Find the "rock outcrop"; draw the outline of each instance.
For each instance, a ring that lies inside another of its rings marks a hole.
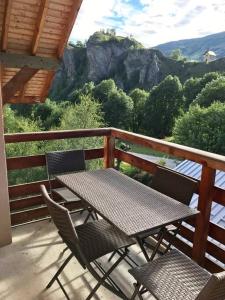
[[[195,62],[185,63],[180,61],[176,61],[164,56],[159,50],[153,49],[145,49],[139,43],[133,39],[104,34],[99,32],[91,36],[84,47],[69,46],[65,51],[61,65],[56,74],[50,92],[50,97],[57,100],[62,99],[62,100],[69,99],[73,90],[81,86],[86,82],[91,81],[97,83],[104,79],[113,78],[118,86],[126,91],[139,87],[148,90],[165,78],[169,74],[176,75],[183,81],[192,76],[201,76],[207,72],[216,71],[225,71],[225,59],[221,59],[207,64],[201,62],[197,63]]]

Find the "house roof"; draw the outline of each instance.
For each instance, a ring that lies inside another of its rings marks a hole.
[[[199,164],[195,162],[187,160],[184,160],[183,162],[178,165],[175,169],[176,171],[194,178],[196,179],[200,179],[202,170],[202,165]],[[214,201],[212,205],[211,216],[211,222],[212,222],[224,228],[225,228],[225,207],[215,202]],[[223,171],[217,170],[216,172],[215,185],[216,186],[220,188],[225,189],[225,172]],[[194,195],[191,202],[190,206],[193,207],[197,207],[198,201],[198,196]]]
[[[28,103],[43,102],[47,96],[50,85],[59,61],[63,54],[64,48],[67,42],[77,16],[82,0],[0,0],[0,36],[1,44],[0,61],[3,66],[1,69],[1,80],[3,95],[3,101],[6,103]]]

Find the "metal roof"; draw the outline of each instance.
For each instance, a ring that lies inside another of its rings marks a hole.
[[[202,169],[202,165],[199,164],[195,162],[187,160],[185,160],[182,162],[173,169],[176,170],[176,171],[199,180],[201,176]],[[215,224],[223,228],[225,228],[225,207],[217,203],[213,202],[212,205],[210,221]],[[223,171],[217,170],[216,172],[215,185],[216,186],[220,188],[225,189],[225,172]],[[195,194],[192,199],[190,205],[190,207],[195,208],[197,208],[198,202],[198,196],[199,195]],[[208,254],[206,254],[206,258],[207,257],[215,262],[220,266],[225,269],[225,264],[215,259],[215,258]],[[210,241],[222,249],[225,250],[225,246],[214,239],[209,237],[208,240]],[[179,237],[179,238],[191,246],[193,244],[184,238],[180,236]],[[182,224],[191,230],[194,230],[192,226],[186,223]]]
[[[194,178],[199,180],[201,176],[202,169],[202,165],[199,164],[195,162],[187,160],[185,160],[177,166],[175,168],[176,171]],[[217,203],[213,202],[212,206],[211,215],[211,222],[212,222],[224,228],[225,228],[225,207]],[[215,186],[219,187],[220,188],[225,189],[225,172],[223,171],[217,170],[216,173]],[[198,195],[194,195],[191,201],[190,207],[197,207],[198,201]]]

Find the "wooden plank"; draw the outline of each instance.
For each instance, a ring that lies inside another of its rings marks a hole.
[[[0,62],[6,67],[11,68],[19,68],[28,67],[32,69],[43,70],[55,70],[58,68],[59,64],[59,60],[54,58],[38,57],[29,55],[12,53],[5,53],[1,52],[0,58]]]
[[[51,1],[47,0],[41,0],[41,2],[38,15],[38,19],[35,32],[34,35],[32,44],[32,48],[31,52],[34,56],[36,54],[39,42],[41,35],[45,22],[46,17],[48,10],[49,2]]]
[[[214,192],[213,201],[214,201],[224,206],[225,206],[225,190],[221,188],[217,187],[214,187]]]
[[[104,139],[104,166],[105,168],[109,168],[114,167],[114,156],[115,142],[115,138],[114,138],[110,136],[105,136]]]
[[[174,156],[192,160],[212,168],[221,170],[225,171],[225,158],[224,156],[193,148],[173,143],[162,140],[141,135],[118,129],[112,128],[112,135],[116,138],[120,139],[149,148],[172,155]]]
[[[206,250],[207,253],[214,257],[221,262],[225,264],[225,251],[221,248],[212,242],[211,241],[207,241]],[[181,228],[179,234],[180,235],[188,240],[188,241],[193,242],[194,238],[194,232],[188,228],[184,226],[181,226]]]
[[[46,206],[42,206],[42,207],[35,208],[17,212],[12,213],[11,216],[11,221],[13,226],[26,223],[33,221],[37,221],[46,217],[50,217],[49,216],[48,210]],[[69,203],[68,203],[65,205],[68,209],[72,211],[80,209],[83,207],[82,202],[78,201],[77,202]]]
[[[36,195],[34,196],[28,197],[20,199],[15,200],[11,200],[10,203],[10,209],[11,211],[16,210],[28,209],[33,206],[42,205],[44,205],[43,197],[40,195]]]
[[[136,156],[136,155],[117,149],[115,149],[115,157],[120,160],[128,163],[138,168],[151,173],[152,174],[154,174],[156,172],[158,164],[151,162],[142,158]]]
[[[5,6],[4,17],[2,27],[1,45],[1,49],[2,51],[6,51],[7,50],[8,42],[8,31],[10,19],[10,14],[12,6],[12,0],[5,0]]]
[[[209,229],[210,216],[212,204],[213,196],[213,189],[215,181],[216,170],[203,165],[201,178],[199,190],[199,194],[198,209],[201,213],[196,216],[196,222],[194,239],[193,248],[193,257],[200,265],[204,265],[204,262],[206,250],[207,240]]]
[[[7,167],[8,171],[10,170],[23,169],[35,167],[44,166],[46,165],[45,155],[34,155],[30,156],[26,156],[14,157],[7,158]],[[104,149],[103,148],[99,148],[97,149],[86,149],[85,152],[85,159],[88,160],[102,158],[104,153]]]
[[[109,128],[95,128],[91,129],[86,129],[70,130],[56,131],[36,132],[26,133],[6,134],[4,135],[6,144],[7,143],[15,143],[33,141],[55,140],[60,139],[77,138],[86,137],[109,136],[111,132]]]
[[[209,236],[213,238],[219,242],[225,245],[225,229],[211,222],[209,224]]]
[[[73,6],[72,6],[70,15],[68,18],[67,28],[65,29],[65,33],[61,40],[59,44],[58,51],[58,57],[61,58],[63,54],[64,50],[65,47],[69,38],[70,34],[72,30],[76,19],[81,5],[82,4],[82,0],[77,0],[73,2]]]
[[[4,103],[8,103],[6,102],[11,99],[15,95],[17,91],[20,91],[29,80],[36,74],[38,70],[25,67],[23,67],[8,83],[4,86],[2,90],[3,94],[3,99]]]
[[[41,98],[41,102],[44,102],[48,95],[48,92],[52,82],[53,78],[55,74],[55,72],[49,72],[49,74],[47,76],[44,87],[43,87],[41,96],[40,100]]]
[[[11,99],[7,101],[7,103],[14,104],[19,104],[17,103],[24,104],[32,104],[39,103],[40,101],[40,97],[36,96],[23,96],[22,98],[19,96],[13,96],[13,98],[11,98]]]
[[[10,199],[14,199],[20,197],[24,197],[29,195],[38,194],[40,193],[40,185],[43,184],[45,185],[48,190],[49,188],[49,181],[47,180],[42,180],[44,181],[39,181],[28,183],[16,185],[13,185],[8,187],[9,195]],[[55,188],[62,186],[62,185],[55,180],[52,181],[52,186]]]

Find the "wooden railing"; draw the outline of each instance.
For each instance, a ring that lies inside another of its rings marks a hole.
[[[192,247],[178,238],[174,242],[176,246],[188,255],[194,258],[197,262],[213,272],[222,270],[215,262],[210,259],[205,257],[207,253],[223,264],[225,264],[225,251],[207,238],[210,237],[223,245],[225,244],[225,229],[210,222],[210,217],[212,202],[213,201],[225,206],[225,190],[219,188],[214,186],[216,169],[225,171],[225,157],[223,156],[168,142],[112,128],[59,131],[30,133],[8,134],[5,135],[5,143],[13,143],[57,140],[62,139],[88,137],[104,137],[104,143],[103,148],[85,150],[85,156],[87,160],[96,159],[103,159],[104,167],[114,167],[115,158],[128,163],[149,173],[154,174],[157,168],[157,164],[123,151],[115,147],[115,140],[121,140],[132,143],[181,158],[188,159],[202,164],[202,174],[198,189],[199,197],[198,207],[200,213],[195,220],[188,221],[193,227],[193,231],[182,225],[181,233],[182,237],[191,242]],[[48,216],[48,212],[41,197],[39,189],[40,184],[43,183],[48,187],[48,180],[38,182],[26,183],[9,187],[10,204],[12,225],[23,224],[32,221],[40,220]],[[8,170],[15,170],[43,166],[45,165],[45,156],[42,154],[23,157],[13,157],[7,158],[7,166]],[[75,205],[70,205],[69,209],[75,209],[80,208],[80,202]],[[54,181],[53,184],[58,187],[59,184]],[[168,233],[167,240],[172,239]],[[56,200],[61,201],[61,199]]]

